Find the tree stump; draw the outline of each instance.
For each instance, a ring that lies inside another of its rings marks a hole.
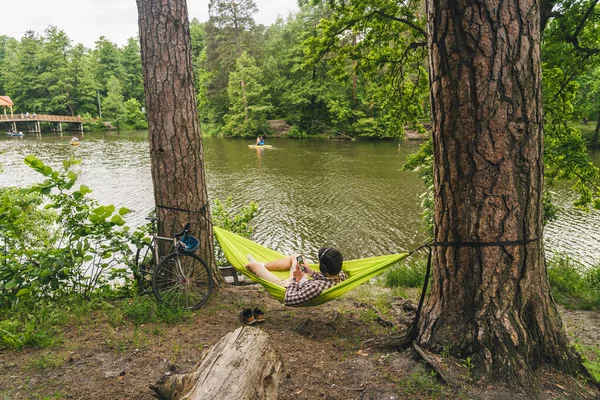
[[[268,400],[277,398],[278,384],[283,367],[283,363],[280,357],[276,352],[269,336],[260,329],[252,327],[241,327],[226,335],[210,349],[195,371],[188,374],[167,376],[162,378],[152,389],[159,395],[170,400],[198,400],[202,399],[223,400],[250,400],[261,399]]]

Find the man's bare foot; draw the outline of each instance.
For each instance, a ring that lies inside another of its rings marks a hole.
[[[264,267],[264,263],[260,263],[255,261],[253,262],[251,262],[245,265],[246,268],[255,274],[256,274],[256,271],[261,268]]]

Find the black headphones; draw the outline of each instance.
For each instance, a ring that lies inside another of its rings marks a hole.
[[[322,261],[322,257],[330,250],[332,250],[329,248],[325,248],[325,250],[321,253],[318,256],[319,262],[319,266],[320,272],[324,275],[328,274],[329,273],[328,268],[324,265]]]

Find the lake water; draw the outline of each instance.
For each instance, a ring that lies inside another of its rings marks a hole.
[[[400,171],[407,156],[418,148],[419,142],[336,142],[320,140],[269,139],[272,149],[250,149],[247,141],[207,137],[203,139],[209,198],[225,200],[230,195],[236,208],[255,200],[259,206],[259,213],[252,223],[255,228],[254,240],[283,253],[301,252],[311,256],[322,245],[337,246],[348,259],[412,250],[429,239],[422,229],[420,201],[425,188],[416,173]],[[87,184],[93,191],[92,195],[102,204],[128,207],[134,211],[127,220],[132,227],[144,223],[143,217],[153,208],[153,200],[147,132],[131,132],[85,133],[80,146],[69,146],[70,135],[45,134],[41,136],[27,135],[23,138],[0,137],[0,162],[5,170],[0,175],[0,186],[25,185],[42,180],[42,176],[26,166],[22,160],[32,153],[51,166],[58,167],[62,159],[73,156],[81,159],[79,184]],[[545,227],[545,244],[548,253],[564,253],[586,266],[600,263],[600,211],[584,212],[570,207],[573,196],[566,186],[555,191],[556,202],[564,208],[558,219]],[[596,154],[593,161],[600,166],[600,155]]]

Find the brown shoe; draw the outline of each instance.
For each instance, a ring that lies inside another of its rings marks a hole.
[[[255,308],[253,312],[253,315],[255,322],[260,323],[266,322],[265,321],[264,312],[257,308]]]
[[[240,312],[239,316],[241,321],[245,324],[250,325],[252,325],[256,323],[252,309],[247,308]]]

